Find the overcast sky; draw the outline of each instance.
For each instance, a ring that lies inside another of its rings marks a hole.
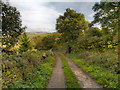
[[[66,8],[70,8],[75,10],[79,13],[83,13],[85,15],[85,19],[90,22],[94,19],[93,18],[94,13],[92,9],[92,6],[96,3],[94,2],[98,2],[101,0],[84,0],[86,1],[82,0],[65,0],[67,1],[63,0],[10,0],[10,4],[13,6],[14,6],[19,10],[21,14],[22,22],[23,26],[27,26],[27,30],[26,31],[34,32],[45,31],[49,32],[53,32],[57,31],[55,29],[56,19],[60,16],[58,15],[63,15],[63,12],[64,14]],[[99,24],[98,26],[97,24],[96,26],[100,28]]]

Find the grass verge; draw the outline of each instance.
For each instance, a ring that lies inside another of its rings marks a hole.
[[[20,87],[25,88],[46,88],[47,84],[48,84],[48,80],[49,80],[52,73],[53,68],[51,67],[55,64],[54,60],[55,62],[54,58],[50,57],[46,60],[49,60],[50,58],[50,61],[42,65],[39,63],[37,67],[35,68],[33,73],[35,74],[31,74],[30,72],[29,76],[28,76],[26,81],[25,81],[21,84],[20,85],[21,80],[19,80],[15,87],[16,88],[22,88]]]
[[[71,54],[67,54],[67,55],[74,63],[80,67],[85,71],[89,74],[87,75],[89,75],[93,78],[97,80],[96,81],[100,84],[103,85],[104,88],[118,88],[118,75],[110,72],[109,70],[106,70],[96,65],[94,65],[82,59],[77,58],[73,55]]]
[[[75,76],[72,71],[68,65],[66,60],[59,54],[61,60],[63,64],[64,71],[65,75],[66,83],[67,88],[81,88]]]
[[[47,85],[52,73],[53,67],[54,67],[56,62],[55,58],[55,54],[54,56],[49,55],[49,52],[45,51],[36,51],[38,52],[27,53],[29,52],[24,53],[21,55],[21,59],[16,62],[16,66],[12,67],[13,65],[14,64],[9,65],[9,68],[4,70],[3,75],[3,88],[46,88]],[[8,63],[13,63],[11,62],[15,61],[13,57],[14,56],[7,57],[8,61],[9,59]],[[48,57],[43,60],[43,58],[41,61],[41,57],[44,52],[46,52],[48,56]],[[12,59],[10,58],[12,57]],[[16,56],[15,57],[16,59]],[[9,82],[6,82],[7,81]]]

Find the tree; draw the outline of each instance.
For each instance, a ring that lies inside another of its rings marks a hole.
[[[100,29],[96,27],[90,27],[89,30],[88,29],[85,33],[89,35],[90,36],[98,36],[98,37],[102,36],[102,33]]]
[[[1,1],[2,9],[2,37],[3,35],[2,44],[5,45],[6,45],[6,51],[8,51],[10,47],[14,46],[17,41],[17,37],[23,33],[26,27],[22,27],[22,21],[20,17],[21,17],[20,14],[20,12],[15,8],[17,7],[10,6],[8,2],[7,4],[2,2]]]
[[[59,33],[62,33],[61,38],[62,42],[66,43],[66,44],[68,48],[68,52],[71,53],[72,46],[76,41],[80,33],[81,33],[88,28],[88,22],[85,21],[85,18],[83,14],[79,13],[75,12],[77,11],[72,10],[69,8],[67,8],[66,11],[62,17],[62,15],[57,18],[56,29]]]
[[[103,32],[105,39],[104,37],[105,41],[104,39],[105,42],[104,42],[107,46],[108,42],[113,46],[114,46],[118,45],[116,43],[118,42],[114,42],[113,44],[114,36],[118,35],[117,34],[119,30],[120,32],[120,25],[118,25],[120,21],[120,1],[116,2],[104,2],[101,0],[101,1],[100,3],[96,3],[93,7],[92,9],[95,10],[93,11],[97,13],[94,15],[94,21],[92,21],[91,25],[93,25],[97,23],[101,24],[102,28],[102,32]]]
[[[100,29],[96,27],[89,27],[89,29],[85,31],[83,35],[82,36],[78,38],[78,46],[79,44],[78,48],[89,50],[91,49],[95,50],[96,49],[102,49],[101,46],[101,41],[102,33]]]
[[[53,36],[49,35],[45,37],[44,37],[42,41],[44,46],[46,49],[50,49],[54,47],[55,45],[55,37],[56,36],[52,35]]]
[[[120,16],[119,18],[120,12],[120,1],[116,2],[105,2],[101,1],[100,3],[96,3],[93,7],[92,9],[95,10],[93,11],[97,13],[94,15],[94,21],[92,21],[91,25],[98,23],[100,23],[101,24],[104,31],[105,32],[109,34],[111,34],[111,36],[113,36],[117,33],[115,32],[118,32],[118,27],[117,29],[119,21]]]
[[[30,49],[31,49],[31,46],[29,38],[28,38],[26,33],[24,31],[23,36],[21,39],[21,42],[19,50],[21,51],[19,52],[25,52]]]
[[[31,42],[33,47],[35,47],[35,49],[37,49],[41,50],[43,48],[43,44],[42,41],[43,37],[39,36],[33,36],[35,37],[31,38]]]

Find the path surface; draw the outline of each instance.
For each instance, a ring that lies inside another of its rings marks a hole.
[[[61,54],[66,60],[67,61],[69,66],[75,75],[78,81],[82,88],[102,88],[102,86],[97,83],[96,82],[95,80],[88,76],[85,72],[72,62],[69,58],[62,54]]]
[[[65,83],[65,77],[63,69],[62,63],[58,55],[56,53],[56,64],[53,70],[53,72],[50,80],[49,81],[47,88],[66,88]]]

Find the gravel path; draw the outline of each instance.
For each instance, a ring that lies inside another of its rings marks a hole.
[[[62,63],[58,55],[56,53],[56,64],[53,70],[53,72],[50,80],[49,81],[47,88],[66,88],[65,83],[65,77],[63,69]]]
[[[103,87],[97,83],[96,82],[96,81],[89,76],[81,69],[76,65],[67,57],[65,55],[61,54],[66,60],[67,61],[69,66],[75,75],[78,81],[82,88],[101,88]],[[97,90],[98,89],[96,89],[96,90]]]

